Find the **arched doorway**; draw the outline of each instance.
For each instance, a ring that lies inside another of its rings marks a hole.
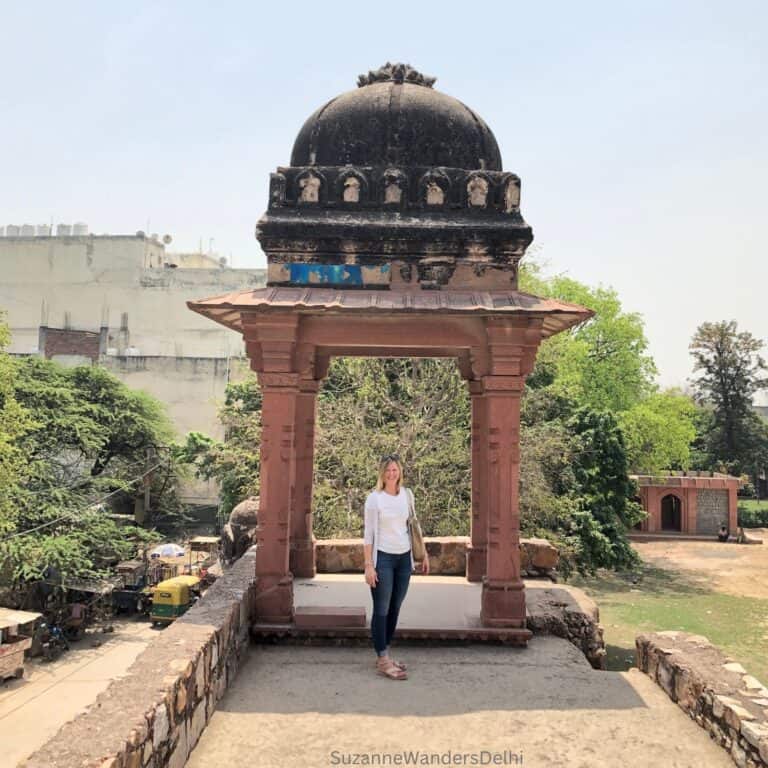
[[[666,494],[661,501],[661,529],[664,531],[671,531],[682,532],[682,507],[680,499],[673,494]]]

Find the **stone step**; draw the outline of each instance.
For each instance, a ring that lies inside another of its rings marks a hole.
[[[300,606],[295,608],[294,615],[294,624],[297,629],[319,629],[345,627],[367,627],[365,607],[313,606]]]

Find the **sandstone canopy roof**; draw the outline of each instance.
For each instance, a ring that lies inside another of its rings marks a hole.
[[[351,290],[315,287],[268,287],[264,289],[245,290],[214,297],[187,302],[190,309],[234,330],[242,332],[242,311],[303,311],[310,313],[320,310],[324,314],[373,315],[404,314],[505,316],[540,316],[543,322],[543,336],[547,337],[587,320],[594,314],[584,307],[555,299],[547,299],[517,291],[407,291]]]

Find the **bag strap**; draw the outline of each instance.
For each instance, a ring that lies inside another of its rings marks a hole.
[[[409,520],[416,520],[415,506],[413,494],[410,488],[405,489],[408,498],[409,508]]]

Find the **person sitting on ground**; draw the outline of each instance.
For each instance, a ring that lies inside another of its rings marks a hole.
[[[729,533],[727,527],[724,522],[722,522],[719,531],[717,535],[718,541],[723,542],[727,542],[729,538]]]

